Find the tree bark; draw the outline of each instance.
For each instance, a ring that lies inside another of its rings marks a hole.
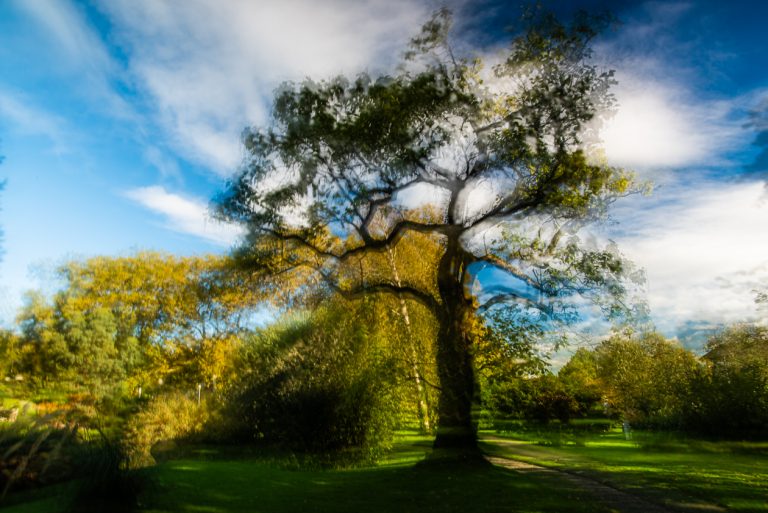
[[[475,401],[476,385],[472,357],[472,342],[468,328],[473,306],[464,291],[464,278],[467,272],[466,267],[470,260],[459,244],[458,238],[449,239],[438,269],[438,286],[442,302],[438,314],[439,328],[437,346],[437,365],[441,391],[438,403],[438,416],[437,433],[434,444],[434,448],[447,448],[473,452],[478,452],[477,437],[477,426],[472,416],[472,406]]]

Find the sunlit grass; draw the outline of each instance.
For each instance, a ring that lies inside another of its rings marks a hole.
[[[143,513],[198,512],[228,513],[233,512],[387,512],[396,511],[485,512],[604,511],[591,495],[556,477],[517,473],[483,464],[438,464],[424,460],[431,450],[431,439],[413,432],[399,432],[393,450],[377,465],[331,470],[299,468],[294,460],[262,455],[240,448],[203,447],[189,452],[182,459],[172,460],[147,470],[152,483],[140,498]],[[544,465],[571,469],[626,490],[671,505],[694,502],[719,505],[738,512],[768,512],[768,455],[765,442],[720,442],[671,439],[635,433],[633,440],[626,440],[619,430],[584,437],[576,443],[567,442],[560,446],[541,445],[539,440],[516,433],[512,445],[483,443],[486,451]],[[16,498],[16,505],[3,509],[3,513],[56,513],[64,511],[69,488],[63,487],[35,491]]]
[[[673,504],[692,499],[722,506],[735,511],[768,511],[768,442],[719,442],[663,436],[640,432],[634,433],[631,440],[626,440],[619,429],[603,434],[595,434],[576,443],[568,441],[559,445],[547,444],[544,432],[522,431],[500,434],[520,442],[512,445],[486,444],[485,448],[490,452],[513,457],[542,465],[577,470],[619,487],[640,493]],[[485,433],[500,436],[496,432]]]
[[[399,433],[392,451],[378,465],[335,470],[297,469],[291,461],[233,453],[232,449],[207,448],[182,459],[169,461],[148,470],[152,483],[141,498],[141,512],[150,513],[309,512],[378,512],[437,511],[448,513],[513,511],[518,512],[606,512],[593,503],[593,497],[569,483],[551,476],[524,475],[478,462],[464,463],[442,463],[424,460],[431,449],[431,439],[414,433]],[[8,508],[4,513],[60,513],[66,501],[56,502],[39,490],[36,502],[34,495],[26,497],[30,502]],[[66,490],[60,489],[58,493],[66,496]]]

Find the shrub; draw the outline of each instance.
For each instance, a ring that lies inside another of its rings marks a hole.
[[[67,511],[75,513],[127,512],[133,510],[143,480],[137,474],[129,472],[126,458],[118,445],[109,441],[100,430],[83,430],[71,411],[58,411],[41,416],[27,412],[18,416],[14,422],[4,424],[0,430],[0,499],[4,498],[8,492],[66,481],[73,481],[75,492]]]
[[[127,456],[129,467],[134,468],[155,464],[155,459],[152,454],[152,449],[162,442],[186,441],[203,438],[207,422],[211,419],[211,408],[207,402],[198,403],[196,400],[180,392],[172,392],[165,394],[159,395],[150,400],[147,404],[128,421],[123,438],[123,446]]]
[[[484,403],[494,417],[526,419],[541,422],[548,422],[552,420],[558,420],[564,423],[580,413],[580,405],[564,384],[559,381],[557,377],[550,375],[543,375],[538,377],[526,378],[514,378],[493,384],[484,394]]]
[[[146,484],[146,477],[130,469],[127,455],[122,446],[109,440],[100,430],[96,436],[82,444],[75,460],[80,478],[76,492],[68,509],[68,513],[127,513],[134,510],[138,503],[139,493]]]
[[[229,409],[241,420],[241,436],[298,453],[311,455],[315,461],[334,463],[376,459],[390,446],[397,416],[397,405],[394,363],[377,344],[377,340],[368,331],[364,323],[345,312],[325,309],[310,318],[299,319],[265,331],[246,344],[242,365],[250,370],[231,391]]]

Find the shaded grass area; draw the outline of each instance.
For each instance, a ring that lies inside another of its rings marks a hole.
[[[146,471],[153,483],[140,498],[140,511],[147,513],[188,512],[228,513],[241,512],[395,512],[402,511],[449,512],[607,512],[595,503],[592,496],[557,477],[524,475],[479,462],[423,460],[430,451],[431,439],[402,433],[390,455],[378,465],[343,470],[297,469],[291,460],[261,457],[240,453],[236,449],[202,448],[179,459],[167,461]],[[55,513],[64,510],[50,494],[34,501],[1,510],[5,513]],[[66,495],[67,490],[60,489],[59,493]]]
[[[768,442],[735,442],[686,439],[673,436],[639,432],[632,433],[632,440],[627,440],[619,428],[605,433],[563,432],[562,428],[533,428],[529,427],[500,432],[486,431],[485,436],[492,435],[510,439],[516,443],[506,444],[488,440],[483,444],[484,450],[495,455],[511,457],[537,464],[583,473],[621,489],[673,506],[682,507],[693,502],[702,502],[721,506],[733,511],[748,512],[768,512]]]
[[[489,512],[513,511],[526,512],[598,511],[590,497],[557,480],[526,476],[489,466],[449,464],[398,465],[339,471],[291,471],[257,462],[180,460],[157,468],[157,488],[144,511],[155,513],[166,512],[296,512],[313,511],[336,512],[395,512],[400,511]]]

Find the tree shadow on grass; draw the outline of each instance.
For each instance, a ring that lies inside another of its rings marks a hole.
[[[214,513],[245,512],[354,512],[365,511],[370,513],[408,511],[452,513],[517,511],[521,512],[546,511],[601,511],[588,494],[561,480],[543,476],[530,476],[494,467],[485,462],[429,459],[423,463],[409,466],[387,466],[341,470],[287,470],[259,460],[217,461],[182,460],[167,463],[152,471],[158,486],[152,494],[142,497],[143,512],[209,512]]]

